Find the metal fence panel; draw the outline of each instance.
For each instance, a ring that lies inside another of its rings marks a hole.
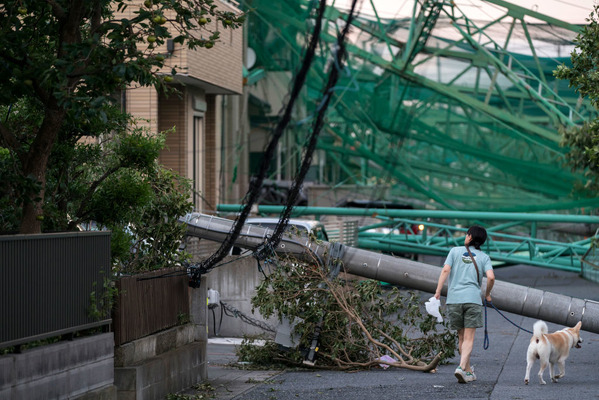
[[[6,347],[77,331],[91,327],[110,324],[109,316],[99,321],[90,315],[90,294],[95,290],[100,296],[103,292],[104,279],[110,277],[110,232],[77,232],[49,234],[0,236],[0,347]]]
[[[179,318],[189,318],[189,279],[184,268],[170,268],[126,277],[122,277],[117,280],[118,298],[114,313],[114,319],[115,345],[119,345],[177,325],[183,321]]]

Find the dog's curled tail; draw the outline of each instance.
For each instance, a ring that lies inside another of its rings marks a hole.
[[[547,325],[544,321],[538,320],[533,326],[533,337],[535,337],[540,338],[543,334],[547,334],[548,333],[548,329]]]

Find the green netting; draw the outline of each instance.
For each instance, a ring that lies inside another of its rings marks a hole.
[[[586,279],[599,283],[599,254],[598,250],[596,246],[592,246],[585,255],[582,260],[581,275]]]
[[[599,200],[576,194],[574,189],[584,181],[583,173],[571,171],[564,163],[565,149],[560,147],[560,128],[574,126],[595,116],[596,111],[568,87],[568,82],[556,80],[551,73],[558,64],[566,62],[579,28],[498,0],[493,0],[494,6],[504,10],[504,16],[494,21],[473,21],[451,2],[425,1],[415,5],[413,18],[391,19],[359,16],[353,25],[347,65],[335,89],[310,180],[332,186],[342,183],[389,188],[371,193],[385,193],[386,200],[407,199],[419,206],[464,210],[526,211],[591,208],[599,204]],[[256,54],[256,62],[249,70],[252,104],[250,115],[252,134],[268,132],[276,121],[277,114],[285,100],[293,74],[301,63],[305,44],[314,24],[312,18],[318,2],[303,0],[242,0],[241,5],[249,11],[248,45]],[[289,127],[272,179],[293,179],[312,118],[320,104],[337,32],[341,30],[346,13],[330,6],[317,60],[313,64],[306,87],[296,106],[294,122]]]

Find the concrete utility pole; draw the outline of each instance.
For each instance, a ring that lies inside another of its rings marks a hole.
[[[492,293],[494,305],[501,310],[570,327],[581,321],[583,330],[599,334],[599,302],[571,297],[537,289],[496,280]],[[336,251],[333,257],[342,261],[346,272],[366,278],[373,279],[431,293],[435,292],[440,270],[435,266],[355,248],[343,246],[342,251]],[[292,255],[305,260],[314,260],[315,257],[326,262],[332,251],[332,244],[325,242],[315,242],[304,236],[294,236],[290,238],[286,233],[274,252],[283,255]],[[188,225],[188,235],[194,236],[219,242],[223,241],[231,229],[233,221],[203,214],[193,213],[180,220]],[[254,250],[263,243],[267,236],[273,234],[272,230],[246,224],[234,245]],[[483,292],[486,285],[486,277],[483,282]],[[446,287],[442,293],[446,295]]]

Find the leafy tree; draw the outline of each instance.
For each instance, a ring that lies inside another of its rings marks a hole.
[[[220,28],[235,29],[243,23],[244,16],[218,10],[213,0],[147,0],[143,2],[120,0],[8,0],[0,4],[0,104],[3,112],[0,119],[0,165],[11,168],[11,175],[3,178],[12,188],[8,198],[3,197],[0,202],[22,208],[18,216],[1,216],[0,221],[12,222],[18,217],[20,233],[37,233],[41,231],[44,214],[44,200],[48,192],[48,164],[57,144],[62,146],[53,154],[67,156],[76,142],[85,137],[96,137],[111,130],[111,125],[123,122],[123,118],[114,119],[116,102],[112,96],[132,83],[164,89],[173,76],[161,73],[166,59],[156,49],[170,39],[191,49],[201,47],[210,48],[218,42]],[[116,18],[115,13],[132,11]]]
[[[46,172],[47,181],[41,223],[44,231],[66,231],[80,228],[108,229],[112,231],[111,254],[115,267],[121,272],[134,272],[170,266],[183,260],[187,256],[178,248],[185,233],[185,226],[178,222],[178,217],[192,210],[192,205],[189,201],[191,190],[189,182],[160,166],[157,161],[159,153],[165,144],[165,134],[155,135],[136,127],[135,121],[130,120],[117,109],[108,107],[106,111],[112,122],[105,127],[111,131],[100,131],[102,140],[89,142],[58,140],[51,154]],[[25,185],[34,181],[22,179],[9,151],[5,149],[0,154],[0,175],[4,177],[0,191],[0,233],[18,229],[20,208],[19,201],[38,188]],[[18,102],[14,107],[12,117],[7,125],[15,130],[20,126],[31,126],[30,117],[40,114]]]
[[[599,4],[595,6],[588,19],[588,25],[584,26],[575,40],[576,45],[571,54],[571,60],[572,66],[560,65],[554,73],[556,77],[569,81],[569,86],[575,89],[581,96],[589,99],[595,108],[599,110],[599,76],[598,72],[599,62]],[[569,129],[563,132],[562,144],[570,149],[567,155],[568,160],[573,169],[585,169],[588,179],[584,189],[595,191],[599,188],[599,120],[595,119],[590,121],[586,121],[581,127]]]

